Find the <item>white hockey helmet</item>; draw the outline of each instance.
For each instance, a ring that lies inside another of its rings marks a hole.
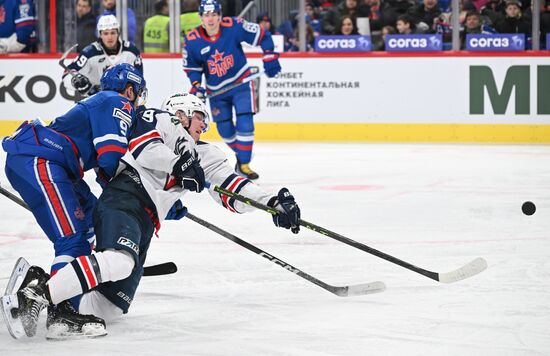
[[[209,130],[210,118],[204,102],[194,95],[189,93],[174,93],[165,99],[161,107],[161,109],[169,112],[174,115],[180,110],[191,122],[194,112],[199,112],[203,114],[204,118],[205,130],[204,128],[203,133]]]
[[[120,32],[120,26],[119,22],[116,17],[117,16],[111,15],[106,15],[101,17],[100,17],[97,24],[97,30],[99,34],[102,30],[115,29]]]

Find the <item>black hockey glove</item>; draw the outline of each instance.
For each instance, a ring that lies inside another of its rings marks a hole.
[[[289,192],[287,188],[282,188],[278,193],[278,195],[271,198],[267,204],[268,206],[278,210],[279,214],[273,216],[273,221],[276,226],[291,230],[294,234],[298,233],[300,229],[299,225],[300,213],[300,209],[295,201],[293,195]]]
[[[174,165],[172,174],[177,180],[180,186],[191,191],[200,192],[204,189],[205,183],[205,176],[199,160],[195,159],[187,150]]]
[[[85,76],[79,73],[73,76],[71,80],[71,84],[75,89],[77,91],[81,94],[84,95],[88,93],[92,87],[92,85],[89,79]]]

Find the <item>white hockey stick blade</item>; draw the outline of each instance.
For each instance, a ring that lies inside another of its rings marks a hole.
[[[355,296],[370,294],[379,293],[384,291],[386,287],[384,283],[380,281],[375,281],[377,282],[366,283],[348,286],[338,290],[335,294],[342,297]]]
[[[1,311],[6,325],[11,336],[16,339],[19,339],[27,336],[25,332],[20,318],[14,318],[11,313],[12,309],[18,309],[18,300],[17,295],[13,294],[11,295],[6,295],[0,298],[1,302]]]
[[[439,281],[443,283],[452,283],[471,277],[480,273],[485,270],[488,266],[486,260],[480,257],[453,271],[438,274]]]
[[[21,256],[16,262],[11,274],[8,282],[6,288],[4,295],[9,295],[14,294],[18,280],[22,281],[31,265]]]

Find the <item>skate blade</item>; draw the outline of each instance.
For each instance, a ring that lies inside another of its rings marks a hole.
[[[94,323],[88,323],[83,326],[81,332],[70,331],[68,325],[61,323],[54,323],[49,326],[46,335],[46,339],[54,341],[73,340],[102,337],[107,335],[107,332],[105,328],[102,324]]]
[[[9,280],[7,284],[6,289],[4,295],[9,295],[14,294],[17,285],[21,283],[31,265],[21,256],[16,262]]]
[[[13,294],[11,295],[6,295],[0,298],[2,305],[1,311],[6,325],[11,336],[16,339],[19,339],[27,336],[20,318],[18,317],[14,318],[12,314],[12,310],[19,308],[17,295]]]

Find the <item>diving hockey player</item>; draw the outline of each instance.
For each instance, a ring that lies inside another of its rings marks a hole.
[[[40,120],[24,121],[13,135],[4,139],[1,146],[7,153],[5,172],[10,183],[28,205],[39,225],[53,244],[55,255],[51,268],[52,275],[79,256],[91,255],[94,239],[92,215],[97,199],[83,179],[84,171],[95,169],[100,182],[106,184],[117,171],[119,160],[127,151],[129,131],[135,120],[135,105],[145,89],[145,81],[140,72],[128,64],[119,64],[109,69],[101,79],[102,91],[95,95],[78,103],[65,114],[56,119],[46,127]],[[48,325],[73,312],[67,301],[49,312]],[[36,327],[25,328],[28,337],[34,335]],[[33,269],[29,280],[36,280],[40,274]],[[40,308],[33,310],[39,314]]]
[[[100,90],[100,80],[106,69],[121,63],[127,63],[132,65],[143,75],[143,67],[140,52],[134,44],[128,41],[122,41],[119,36],[120,32],[120,26],[117,18],[113,15],[101,16],[97,24],[99,39],[85,47],[80,54],[68,67],[69,70],[63,74],[63,85],[67,88],[72,88],[82,95],[85,96],[93,95]]]
[[[121,159],[125,167],[106,187],[99,199],[94,214],[94,225],[97,238],[96,254],[80,256],[62,269],[46,283],[45,273],[36,278],[36,284],[30,284],[10,298],[18,302],[17,314],[25,321],[24,328],[35,328],[38,317],[32,313],[33,308],[38,309],[43,305],[59,303],[82,293],[79,312],[110,320],[127,312],[133,299],[140,280],[148,248],[155,230],[159,229],[163,219],[180,219],[185,216],[186,210],[179,199],[186,191],[200,192],[208,181],[211,187],[210,193],[216,201],[231,211],[241,213],[254,209],[247,205],[221,196],[213,190],[215,184],[238,193],[243,193],[279,210],[281,213],[273,218],[275,225],[299,233],[300,210],[293,197],[286,188],[282,188],[277,195],[268,194],[249,180],[236,174],[228,164],[225,155],[215,146],[199,141],[201,134],[209,128],[209,118],[204,103],[193,95],[184,93],[170,96],[163,105],[164,111],[153,109],[141,110],[129,144],[129,152]],[[105,334],[104,325],[92,321],[80,323],[76,322],[64,328],[59,327],[60,333],[54,337],[48,329],[49,337],[67,338],[73,335],[95,336]]]
[[[199,7],[199,12],[202,24],[187,34],[183,51],[183,65],[192,86],[190,92],[204,98],[207,93],[214,92],[234,83],[238,82],[251,75],[241,44],[243,41],[253,46],[261,46],[263,53],[263,60],[265,72],[268,77],[274,77],[282,70],[278,60],[279,54],[274,51],[274,45],[270,32],[257,24],[248,22],[236,17],[222,17],[221,6],[217,0],[202,0]],[[256,179],[260,176],[250,168],[254,138],[254,127],[253,116],[256,112],[253,82],[251,81],[210,99],[210,107],[218,132],[228,146],[236,153],[237,161],[236,169],[238,173],[249,179]],[[206,89],[201,86],[203,73],[206,81]],[[233,120],[233,107],[236,114],[236,124]]]

